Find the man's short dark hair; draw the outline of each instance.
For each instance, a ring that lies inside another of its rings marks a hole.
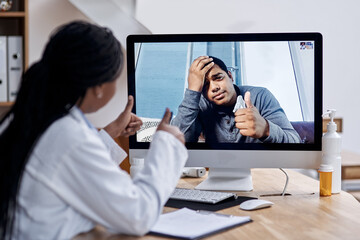
[[[224,62],[220,59],[216,57],[212,56],[209,56],[209,58],[212,58],[214,63],[215,64],[219,66],[223,71],[225,71],[228,76],[229,76],[228,69]]]

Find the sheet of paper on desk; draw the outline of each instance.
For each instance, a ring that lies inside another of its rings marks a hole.
[[[182,208],[182,209],[172,212],[161,215],[158,221],[152,229],[150,233],[158,235],[175,237],[179,238],[188,239],[197,239],[205,237],[210,235],[251,221],[250,216],[239,216],[225,215],[212,212],[204,211],[197,211],[191,210],[187,208]]]

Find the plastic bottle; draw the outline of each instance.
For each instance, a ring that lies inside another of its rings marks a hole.
[[[141,171],[144,166],[144,158],[134,158],[130,159],[130,175],[133,179],[134,177],[137,173]]]
[[[336,111],[335,109],[331,109],[326,112],[323,116],[330,116],[330,121],[327,125],[327,132],[323,135],[322,142],[322,163],[319,169],[320,177],[320,185],[322,184],[321,180],[326,181],[330,179],[325,177],[325,172],[329,172],[332,168],[331,187],[331,192],[332,194],[341,192],[341,136],[336,132],[337,126],[333,120],[335,116]],[[324,183],[323,181],[323,185],[327,185]]]

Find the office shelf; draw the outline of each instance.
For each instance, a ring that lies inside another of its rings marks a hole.
[[[14,102],[0,102],[0,107],[8,107],[12,106]]]
[[[5,36],[9,36],[13,35],[18,36],[23,36],[23,69],[27,70],[28,64],[28,0],[19,0],[17,1],[13,1],[13,5],[11,10],[7,12],[0,12],[0,35]],[[0,102],[0,107],[3,109],[12,106],[13,102]],[[0,109],[0,116],[2,111]]]
[[[18,17],[24,17],[26,16],[26,12],[20,11],[18,12],[0,12],[0,18]]]

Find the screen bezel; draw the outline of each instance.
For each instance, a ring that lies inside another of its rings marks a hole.
[[[134,96],[134,106],[132,111],[136,114],[136,102],[135,79],[135,43],[165,42],[206,42],[229,41],[258,41],[262,42],[269,41],[314,41],[314,118],[314,143],[308,143],[304,144],[298,143],[248,143],[244,144],[230,143],[219,143],[216,147],[203,143],[196,143],[190,142],[185,144],[188,149],[209,150],[278,150],[290,151],[294,150],[309,151],[321,151],[322,125],[322,85],[323,71],[322,67],[323,45],[322,35],[315,32],[313,33],[248,33],[226,34],[164,34],[142,35],[129,35],[127,38],[127,63],[128,85],[128,94]],[[149,149],[150,142],[137,142],[136,135],[129,137],[130,149]]]

